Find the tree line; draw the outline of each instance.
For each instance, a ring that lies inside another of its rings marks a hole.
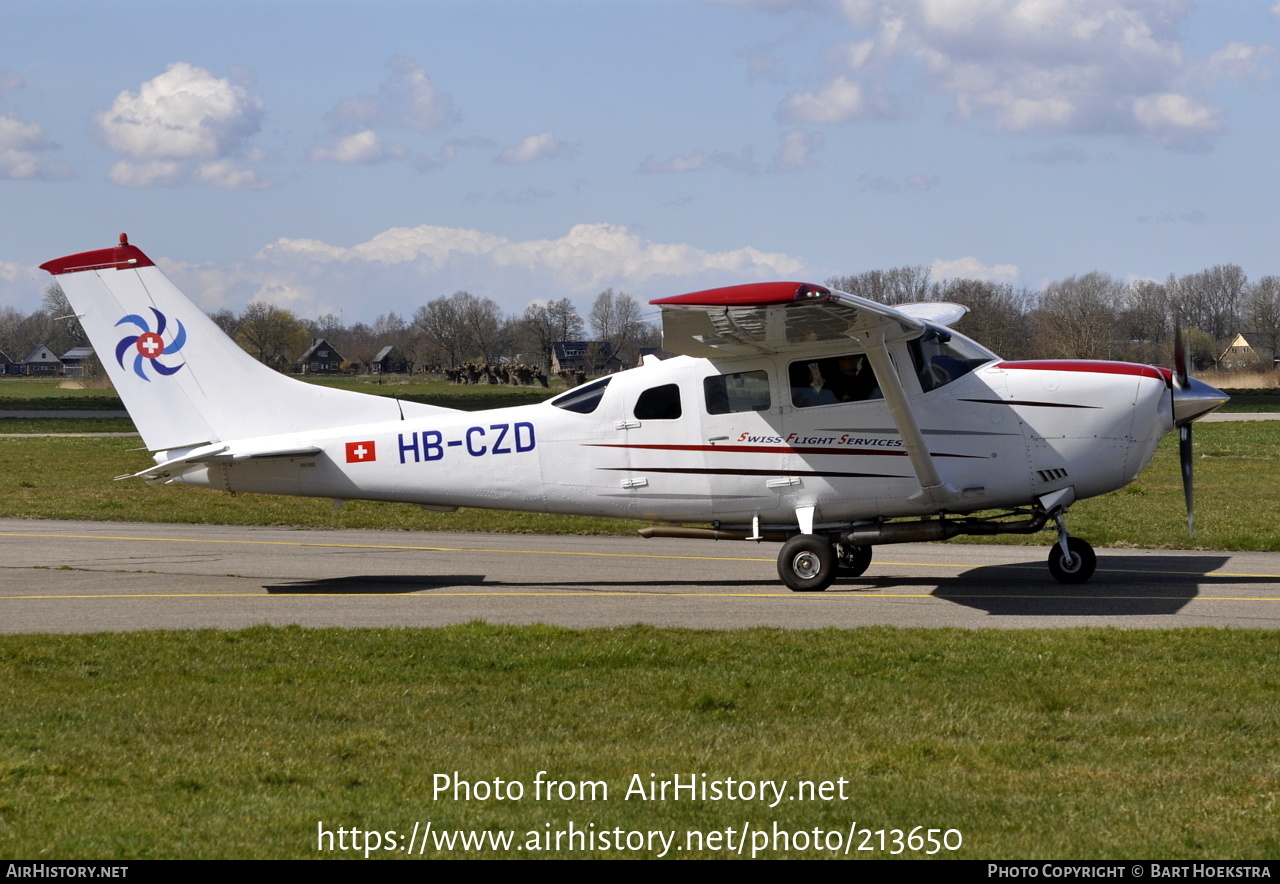
[[[827,286],[889,305],[923,301],[947,301],[962,304],[971,310],[955,327],[1007,359],[1046,358],[1106,359],[1171,365],[1175,328],[1181,325],[1189,351],[1197,369],[1213,368],[1238,333],[1248,334],[1258,352],[1257,368],[1269,368],[1280,354],[1280,276],[1266,276],[1251,282],[1240,266],[1229,263],[1182,276],[1171,275],[1163,282],[1140,280],[1126,282],[1098,270],[1049,283],[1040,290],[975,279],[932,280],[926,266],[906,266],[828,279]]]
[[[1247,333],[1258,351],[1259,367],[1270,367],[1280,355],[1280,276],[1265,276],[1252,282],[1238,265],[1226,264],[1160,282],[1149,280],[1124,281],[1098,270],[1049,283],[1039,290],[976,279],[933,280],[923,264],[828,278],[827,286],[889,305],[926,301],[950,301],[970,308],[956,327],[1006,359],[1083,357],[1170,365],[1175,327],[1181,326],[1197,369],[1213,368],[1237,333]],[[394,346],[409,366],[453,367],[470,361],[491,364],[519,361],[547,370],[555,342],[591,339],[610,342],[624,364],[635,365],[639,348],[661,346],[660,328],[642,317],[641,305],[629,294],[607,289],[596,297],[585,321],[571,299],[531,303],[520,313],[505,314],[492,299],[461,291],[431,300],[406,317],[393,312],[348,326],[331,313],[312,320],[267,303],[253,301],[240,314],[220,309],[210,317],[256,359],[286,371],[318,337],[327,341],[349,362],[367,366],[384,346]],[[41,309],[24,315],[12,307],[0,307],[0,349],[18,361],[43,343],[57,355],[88,342],[56,282],[45,288]]]
[[[262,362],[281,366],[300,357],[314,339],[324,339],[349,362],[367,366],[385,346],[394,346],[411,370],[416,366],[453,367],[468,362],[495,364],[519,361],[545,369],[550,366],[553,344],[562,341],[578,341],[586,338],[588,325],[595,340],[609,341],[625,364],[635,364],[639,348],[659,345],[660,330],[642,318],[640,305],[631,295],[608,288],[596,297],[585,322],[570,298],[532,303],[519,314],[505,314],[493,300],[461,291],[429,301],[408,317],[393,312],[378,316],[371,325],[361,322],[348,326],[331,313],[313,320],[298,317],[289,311],[261,302],[250,303],[238,316],[227,309],[211,314],[211,318],[246,350]]]

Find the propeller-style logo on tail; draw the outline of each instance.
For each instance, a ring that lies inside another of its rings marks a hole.
[[[170,343],[166,344],[162,337],[167,326],[167,317],[153,306],[151,310],[157,320],[154,332],[146,319],[136,314],[127,315],[117,322],[116,327],[130,322],[142,330],[142,334],[125,336],[116,346],[116,356],[121,368],[125,368],[124,359],[131,348],[137,352],[132,365],[134,373],[145,381],[151,380],[143,370],[147,359],[155,371],[164,376],[170,376],[176,373],[184,366],[185,362],[171,367],[159,361],[160,355],[171,355],[180,351],[186,341],[186,331],[180,320],[175,320],[177,331]]]

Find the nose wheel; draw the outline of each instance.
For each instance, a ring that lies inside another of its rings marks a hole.
[[[1076,537],[1065,537],[1066,550],[1062,549],[1065,543],[1059,542],[1051,548],[1048,559],[1048,567],[1054,578],[1063,584],[1082,584],[1090,579],[1096,568],[1096,556],[1092,547],[1088,542]]]

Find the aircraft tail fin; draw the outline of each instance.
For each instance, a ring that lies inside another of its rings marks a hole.
[[[292,379],[257,361],[230,338],[162,273],[148,257],[121,234],[119,246],[62,257],[40,266],[56,276],[96,352],[150,451],[166,451],[230,440],[385,421],[451,411],[434,406],[398,402],[390,398],[328,388]]]

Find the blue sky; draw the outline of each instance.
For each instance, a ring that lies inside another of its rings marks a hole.
[[[608,285],[645,300],[716,285],[782,278],[813,280],[902,264],[931,264],[937,277],[968,275],[1033,287],[1090,270],[1156,279],[1236,262],[1253,278],[1280,272],[1275,224],[1280,186],[1270,174],[1279,134],[1280,3],[1018,0],[807,0],[548,2],[55,2],[1,2],[0,77],[0,303],[32,310],[48,277],[34,268],[45,259],[112,244],[123,230],[207,310],[266,300],[306,316],[339,311],[348,322],[415,307],[463,288],[517,312],[532,300],[571,297],[584,307]]]

